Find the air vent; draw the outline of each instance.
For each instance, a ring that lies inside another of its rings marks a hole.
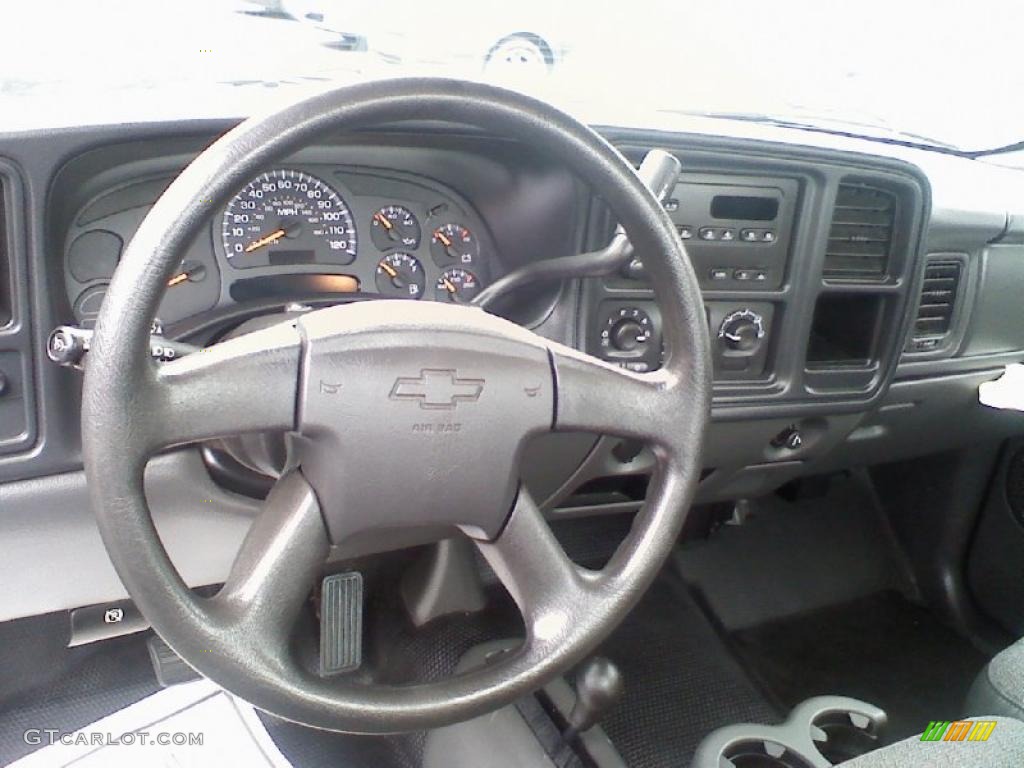
[[[896,208],[896,195],[882,189],[864,184],[842,183],[838,190],[825,258],[824,273],[825,279],[856,281],[876,281],[885,277],[890,257]]]
[[[0,327],[8,325],[12,318],[11,305],[11,296],[12,288],[11,284],[9,259],[7,230],[5,225],[6,203],[4,196],[4,189],[3,178],[0,176]]]
[[[934,260],[926,264],[920,301],[915,321],[912,343],[912,350],[923,351],[935,348],[950,331],[952,326],[963,266],[960,261]]]

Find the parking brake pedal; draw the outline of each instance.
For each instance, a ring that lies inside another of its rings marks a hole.
[[[363,583],[360,572],[348,572],[327,576],[322,583],[320,601],[320,676],[327,676],[354,671],[361,666],[362,642]]]

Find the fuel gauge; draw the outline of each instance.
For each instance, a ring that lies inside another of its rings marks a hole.
[[[469,304],[480,291],[481,287],[479,280],[471,271],[458,267],[446,269],[436,282],[436,300],[464,304]]]
[[[410,254],[399,252],[395,252],[382,259],[377,266],[375,276],[375,284],[380,294],[394,298],[418,299],[422,297],[426,282],[424,270],[419,260]]]

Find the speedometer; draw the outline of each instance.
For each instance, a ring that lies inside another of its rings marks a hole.
[[[318,178],[297,170],[281,169],[265,173],[249,182],[228,204],[223,217],[222,234],[225,254],[235,268],[303,264],[328,264],[347,265],[355,260],[357,252],[357,235],[352,212],[335,190]]]

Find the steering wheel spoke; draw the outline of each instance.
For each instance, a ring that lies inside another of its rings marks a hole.
[[[514,507],[502,533],[492,541],[476,541],[477,547],[509,592],[519,608],[526,625],[528,642],[544,644],[555,643],[574,626],[578,617],[585,614],[591,598],[600,581],[600,573],[582,568],[572,562],[554,535],[529,491],[522,485]]]
[[[280,658],[299,611],[315,583],[330,547],[317,499],[312,489],[299,472],[295,471],[279,480],[267,498],[263,509],[244,540],[223,588],[211,601],[211,611],[233,629],[236,636],[244,636]]]
[[[299,333],[291,323],[283,323],[233,338],[157,367],[155,378],[151,385],[146,409],[139,416],[149,450],[208,439],[262,431],[288,431],[294,429],[301,342]]]
[[[625,370],[574,349],[560,345],[551,345],[550,350],[556,374],[557,388],[557,403],[554,428],[561,431],[588,431],[637,439],[663,447],[673,446],[679,430],[689,416],[687,402],[674,375],[664,370],[643,374]]]

